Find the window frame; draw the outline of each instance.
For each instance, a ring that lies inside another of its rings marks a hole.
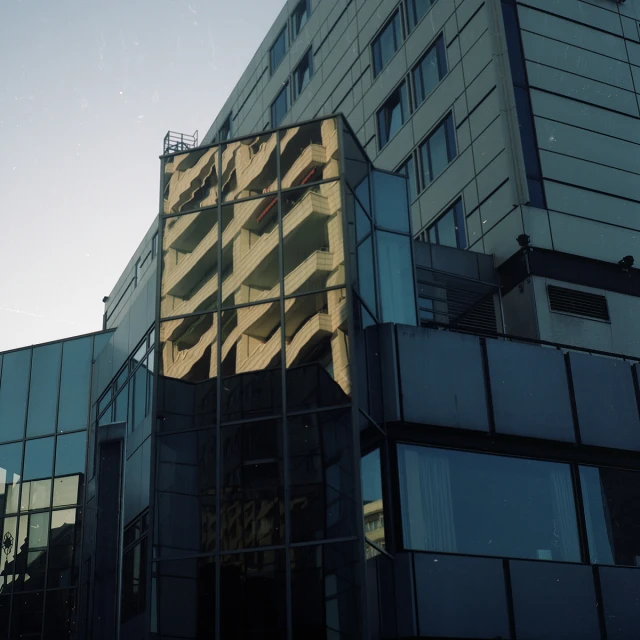
[[[225,119],[223,123],[219,128],[215,138],[215,142],[224,142],[232,137],[232,113],[231,111]],[[225,128],[227,126],[227,135],[223,138],[221,134]]]
[[[449,111],[429,132],[425,138],[417,146],[418,158],[420,165],[419,172],[422,191],[426,190],[450,165],[458,156],[458,149],[455,131],[455,124],[453,120],[453,111]],[[445,168],[441,170],[438,174],[434,174],[432,168],[431,148],[429,144],[439,130],[444,125],[445,140],[448,162]],[[425,159],[425,153],[423,149],[427,149],[428,170],[431,178],[427,179],[424,163]]]
[[[384,68],[388,65],[391,60],[399,50],[403,43],[404,39],[400,6],[398,6],[391,16],[387,20],[381,28],[372,39],[370,44],[371,58],[371,66],[374,79],[378,77]],[[381,50],[378,56],[380,65],[378,69],[376,51],[376,45],[380,43],[383,36],[391,26],[394,42],[394,49],[393,53],[388,60],[383,61]]]
[[[293,104],[312,80],[314,74],[313,55],[313,48],[309,47],[299,60],[291,75],[291,104]],[[301,66],[305,60],[308,62],[309,77],[306,83],[298,88],[299,80],[299,71]]]
[[[399,131],[407,122],[411,114],[407,91],[408,92],[406,78],[403,79],[387,96],[382,104],[376,111],[376,123],[378,138],[378,149],[381,150],[392,140]],[[402,121],[398,129],[392,133],[391,128],[392,118],[388,109],[388,104],[397,93],[400,99],[397,104],[400,108],[401,117]],[[381,124],[381,116],[384,117],[384,123],[386,128],[385,135],[382,135],[383,131]]]
[[[440,32],[439,34],[431,43],[411,69],[410,75],[413,87],[412,96],[414,103],[416,109],[424,103],[446,76],[449,70],[446,52],[446,45],[444,39],[444,32]],[[424,74],[421,67],[433,50],[435,51],[439,78],[437,83],[427,91],[425,85]],[[420,100],[418,96],[418,91],[419,83],[423,91],[423,95]]]
[[[269,50],[269,58],[270,74],[273,75],[280,65],[288,53],[290,44],[289,41],[289,35],[288,20],[287,22],[278,33]],[[279,40],[284,33],[284,51],[281,58],[274,65],[274,50]]]
[[[407,25],[407,33],[411,33],[426,16],[437,1],[438,0],[427,0],[430,4],[422,16],[418,17],[416,7],[416,0],[406,0],[406,6],[405,6]]]
[[[293,43],[297,38],[301,31],[308,22],[310,18],[311,14],[311,4],[310,0],[300,0],[296,6],[291,13],[290,18],[290,43]],[[304,9],[303,16],[306,12],[306,18],[298,27],[296,32],[294,34],[294,27],[297,15],[297,12],[301,5],[304,5]]]
[[[290,82],[288,78],[277,95],[271,103],[270,108],[271,128],[275,129],[280,125],[289,111],[291,106],[289,92],[290,86]],[[274,108],[279,99],[284,95],[285,101],[285,108],[281,118],[276,122],[274,116]]]
[[[450,205],[430,224],[423,230],[425,240],[431,244],[436,244],[440,246],[449,246],[440,244],[439,237],[439,230],[436,226],[451,212],[453,212],[454,226],[454,230],[456,238],[456,249],[466,249],[468,245],[465,220],[464,208],[461,195]],[[436,236],[435,242],[430,239],[432,228]]]
[[[409,184],[409,204],[411,204],[417,199],[420,192],[418,180],[417,165],[413,150],[399,165],[395,171],[395,173],[407,176]],[[409,163],[411,163],[412,169],[411,168],[412,176],[410,173],[408,167]],[[411,188],[413,183],[413,189]]]

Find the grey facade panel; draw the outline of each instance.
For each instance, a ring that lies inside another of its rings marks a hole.
[[[401,374],[402,403],[405,421],[424,424],[488,431],[489,424],[481,345],[479,337],[432,330],[403,327],[398,327],[398,356]]]
[[[640,421],[636,396],[630,365],[623,361],[593,356],[583,353],[573,352],[569,354],[581,441],[586,444],[623,449],[640,450]]]
[[[496,431],[502,433],[573,442],[575,438],[570,398],[563,352],[533,345],[494,340],[486,342]]]

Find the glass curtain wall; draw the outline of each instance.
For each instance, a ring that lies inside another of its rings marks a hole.
[[[353,638],[357,637],[355,477],[350,401],[351,381],[338,120],[327,119],[163,158],[162,269],[160,292],[154,544],[151,629],[161,637],[206,638]]]
[[[0,522],[2,546],[0,556],[0,638],[75,638],[80,564],[81,530],[86,469],[87,427],[89,419],[91,372],[94,336],[81,338],[0,354]]]

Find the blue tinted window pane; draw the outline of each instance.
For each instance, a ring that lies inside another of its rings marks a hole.
[[[433,178],[437,177],[447,166],[449,163],[449,158],[447,146],[446,130],[443,122],[429,138],[429,148],[431,160],[431,166],[433,174]]]
[[[56,476],[64,476],[74,474],[84,473],[85,469],[86,453],[86,431],[76,433],[58,436],[56,448],[55,473]]]
[[[410,227],[410,212],[407,197],[407,187],[405,179],[392,174],[373,171],[373,188],[375,221],[376,225],[395,231],[409,233]]]
[[[31,370],[27,433],[27,437],[53,433],[55,428],[58,392],[58,383],[60,372],[60,361],[62,349],[61,343],[34,348],[33,352]]]
[[[5,354],[3,359],[2,374],[0,380],[0,441],[7,441],[22,438],[24,433],[27,404],[31,350],[28,349]]]
[[[43,478],[50,478],[52,474],[53,463],[54,441],[54,437],[47,437],[34,440],[30,440],[26,442],[24,467],[24,480],[29,480]]]
[[[430,7],[436,0],[409,0],[407,5],[409,28],[411,31],[424,16]]]
[[[369,214],[371,211],[370,199],[369,190],[369,178],[365,177],[355,188],[355,194],[362,205]]]
[[[134,389],[133,394],[133,419],[132,430],[135,430],[141,423],[144,419],[146,411],[147,369],[145,360],[136,371],[134,375],[133,385]]]
[[[438,244],[444,246],[453,247],[457,247],[457,241],[455,229],[455,218],[453,209],[451,209],[436,223],[438,238]]]
[[[413,549],[551,560],[580,561],[580,550],[571,476],[568,465],[529,460],[405,445],[399,446],[399,460],[404,546]]]
[[[529,192],[529,201],[527,205],[538,208],[546,208],[545,198],[542,181],[528,178],[527,181]]]
[[[372,313],[376,314],[376,304],[375,281],[373,265],[372,239],[370,235],[357,249],[359,288],[359,292],[361,297]]]
[[[636,472],[606,468],[580,467],[580,475],[591,563],[640,566],[640,517],[637,506],[640,501],[640,473]]]
[[[404,123],[407,115],[406,100],[406,88],[403,82],[389,97],[381,109],[377,112],[379,135],[379,139],[380,147],[383,147],[398,131]]]
[[[401,41],[399,12],[396,12],[389,22],[380,33],[373,43],[373,56],[374,76],[378,75],[382,69],[390,60],[398,49]]]
[[[287,37],[287,30],[285,26],[277,37],[270,51],[271,72],[273,73],[280,63],[286,54],[288,46]]]
[[[398,169],[398,173],[405,175],[408,179],[410,201],[412,202],[416,199],[417,195],[417,188],[413,155]]]
[[[525,66],[521,48],[520,31],[518,22],[516,5],[502,2],[503,17],[504,21],[508,52],[513,83],[517,86],[526,86],[526,81]]]
[[[277,127],[281,123],[287,112],[289,107],[288,104],[288,84],[287,82],[271,106],[271,123],[273,127]]]
[[[356,241],[360,242],[365,236],[371,232],[371,222],[368,216],[358,200],[354,200],[355,208],[356,236]]]
[[[108,343],[114,332],[110,331],[110,332],[98,334],[94,336],[93,353],[93,360],[96,360],[99,355]]]
[[[457,243],[457,248],[466,248],[467,244],[466,239],[465,220],[463,211],[462,206],[462,201],[458,201],[454,206],[455,224],[456,235]]]
[[[58,432],[87,428],[87,424],[89,408],[89,399],[91,376],[91,338],[84,338],[63,343],[62,360],[62,366],[58,415]]]
[[[376,235],[377,240],[378,272],[382,322],[392,322],[412,325],[416,325],[416,314],[413,267],[411,253],[411,237],[380,231]]]
[[[380,449],[376,449],[361,458],[361,471],[363,510],[365,536],[371,541],[384,548],[385,544],[384,521]]]

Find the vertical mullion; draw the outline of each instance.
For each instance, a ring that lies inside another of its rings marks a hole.
[[[221,143],[217,149],[218,163],[218,183],[217,187],[218,193],[217,204],[218,228],[218,249],[217,253],[218,267],[217,279],[218,285],[217,307],[214,313],[217,325],[216,356],[216,438],[215,462],[216,484],[216,509],[215,564],[215,593],[214,638],[221,638],[221,569],[220,565],[221,535],[222,461],[221,445],[222,441],[221,433],[222,391],[221,352],[222,344],[221,317],[222,299],[223,295],[222,286],[222,152],[223,146]]]
[[[281,386],[282,418],[281,424],[282,434],[283,477],[284,485],[283,497],[284,503],[285,582],[286,614],[286,640],[292,640],[292,608],[291,585],[291,553],[290,544],[291,540],[290,487],[290,470],[287,407],[287,396],[286,375],[287,363],[284,295],[285,277],[283,224],[282,217],[281,174],[282,170],[280,150],[281,138],[281,132],[279,129],[276,133],[276,148],[278,215],[279,255],[280,303],[281,362]]]

